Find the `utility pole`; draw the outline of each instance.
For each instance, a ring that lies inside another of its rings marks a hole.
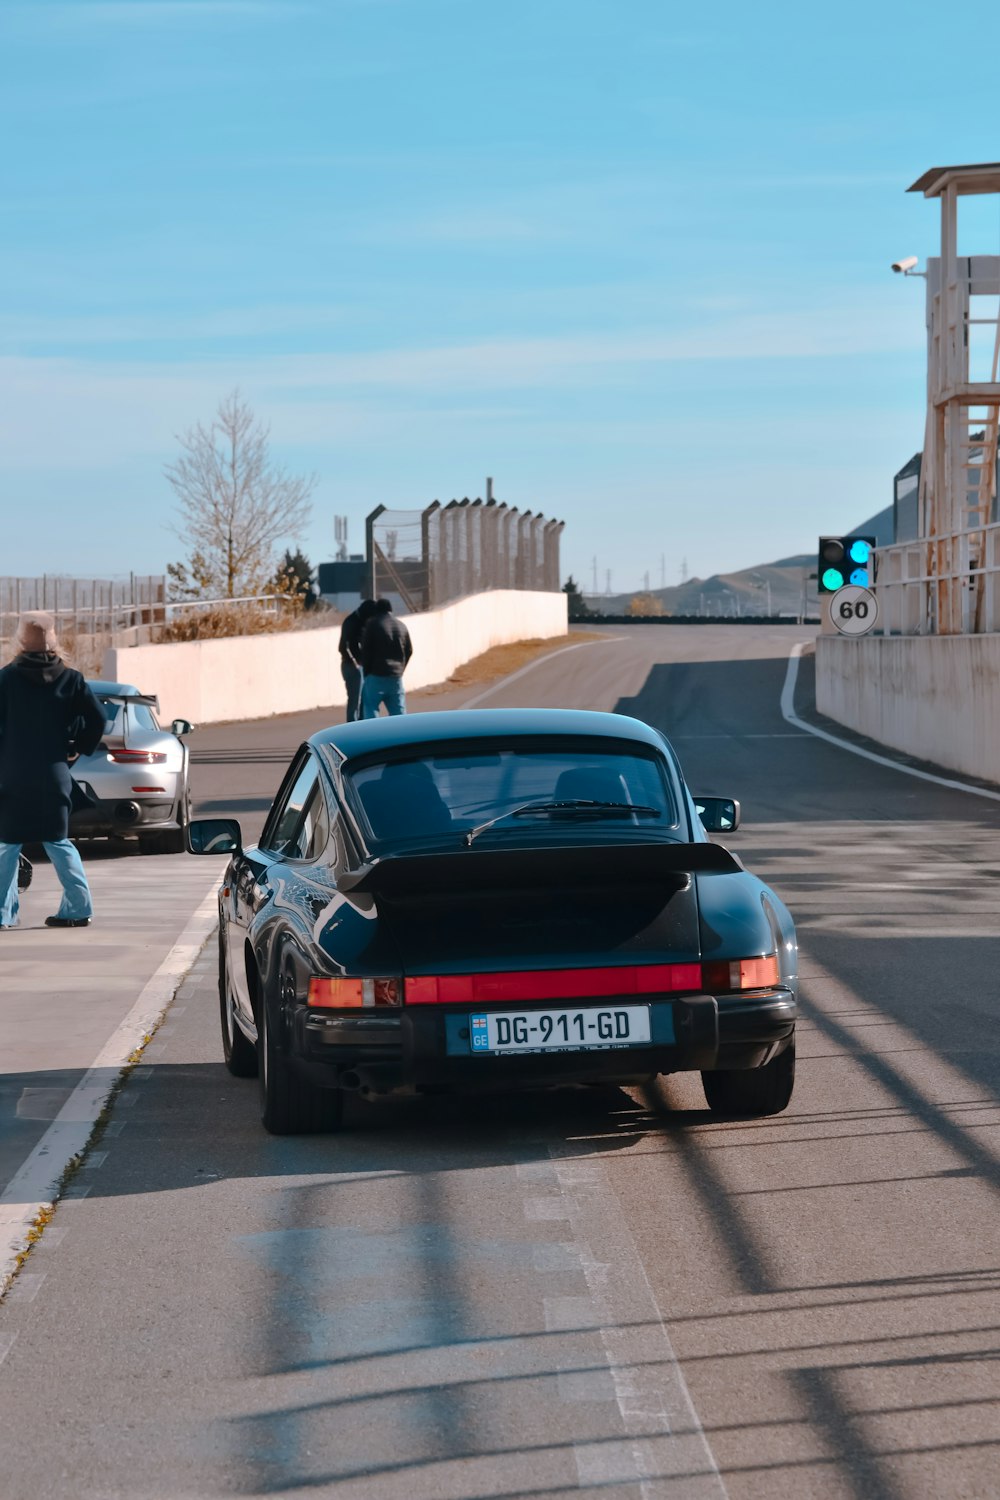
[[[611,593],[611,571],[609,568],[606,572],[606,593],[609,597]]]

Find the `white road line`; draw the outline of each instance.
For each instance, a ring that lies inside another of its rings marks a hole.
[[[10,1303],[30,1302],[34,1300],[47,1276],[46,1272],[29,1273],[23,1272],[9,1291],[8,1296]]]
[[[573,1449],[580,1487],[625,1483],[637,1484],[644,1500],[726,1500],[727,1492],[669,1338],[668,1330],[609,1176],[601,1162],[582,1162],[549,1145],[554,1180],[577,1237],[576,1247],[590,1296],[544,1298],[546,1325],[573,1326],[593,1329],[603,1346],[612,1386],[603,1388],[617,1406],[626,1435],[619,1441],[575,1442]],[[548,1199],[525,1199],[526,1218],[536,1217],[527,1205],[545,1204],[550,1218],[555,1195]],[[600,1387],[595,1381],[588,1394],[578,1393],[574,1399],[601,1399]],[[560,1393],[573,1399],[567,1387]]]
[[[17,1337],[17,1332],[0,1333],[0,1366],[9,1353]]]
[[[780,705],[783,718],[795,727],[851,753],[890,769],[951,790],[956,790],[1000,803],[1000,792],[948,778],[904,764],[889,757],[875,753],[807,722],[796,715],[794,709],[794,696],[801,656],[811,643],[805,642],[794,646],[789,657]]]
[[[214,886],[199,905],[181,935],[66,1102],[61,1111],[0,1196],[0,1298],[6,1291],[17,1268],[17,1256],[26,1246],[28,1232],[40,1213],[53,1204],[62,1175],[74,1158],[83,1152],[95,1123],[130,1056],[143,1045],[171,1001],[182,978],[193,965],[216,921],[217,894]],[[79,1198],[90,1190],[74,1187],[65,1196]]]
[[[627,639],[626,637],[601,637],[593,640],[586,640],[539,657],[486,689],[479,694],[461,705],[462,710],[474,708],[494,694],[501,691],[517,680],[538,667],[567,653],[590,646],[615,643]]]

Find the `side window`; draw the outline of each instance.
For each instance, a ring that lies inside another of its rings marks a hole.
[[[261,848],[294,859],[315,857],[325,845],[329,832],[329,822],[317,765],[312,755],[307,755],[270,815]]]
[[[333,842],[332,859],[335,875],[338,876],[350,867],[349,846],[343,818],[338,801],[332,800],[333,822],[331,832]]]
[[[305,806],[302,823],[296,840],[298,853],[292,856],[308,860],[317,858],[326,848],[330,832],[329,812],[322,784],[318,776]]]

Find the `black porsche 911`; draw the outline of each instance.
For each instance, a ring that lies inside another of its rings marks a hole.
[[[498,710],[420,714],[347,724],[315,734],[294,756],[256,846],[243,847],[239,824],[232,819],[195,820],[188,829],[192,853],[230,855],[220,893],[219,992],[225,1061],[234,1076],[259,1076],[262,1123],[273,1134],[334,1129],[341,1123],[344,1094],[541,1087],[598,1082],[638,1083],[659,1074],[700,1069],[709,1107],[720,1116],[758,1116],[780,1112],[790,1101],[794,1080],[797,947],[792,919],[779,898],[706,834],[737,827],[740,807],[728,798],[692,798],[671,745],[653,728],[621,715],[557,710]]]

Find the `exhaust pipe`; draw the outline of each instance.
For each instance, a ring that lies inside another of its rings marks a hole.
[[[359,1072],[355,1069],[347,1069],[340,1073],[337,1080],[338,1087],[346,1091],[354,1092],[359,1091],[362,1087],[362,1080]]]
[[[133,800],[118,801],[113,810],[114,821],[123,826],[130,826],[140,821],[142,815],[140,805]]]

